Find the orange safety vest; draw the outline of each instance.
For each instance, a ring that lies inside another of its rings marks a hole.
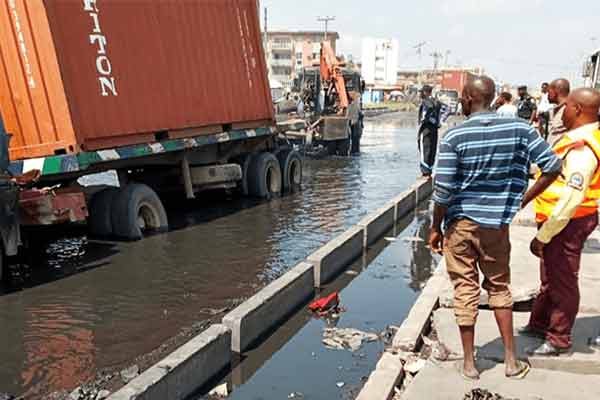
[[[568,132],[553,148],[554,152],[563,160],[571,150],[587,146],[593,151],[600,163],[600,129],[591,133],[579,134],[570,137]],[[543,223],[551,216],[553,211],[560,199],[564,189],[568,183],[565,179],[569,178],[561,175],[545,192],[536,198],[535,205],[536,219],[538,223]],[[573,219],[585,217],[598,212],[598,201],[600,198],[600,167],[598,167],[586,192],[584,200],[574,214]]]

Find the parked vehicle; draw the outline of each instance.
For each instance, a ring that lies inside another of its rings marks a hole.
[[[460,97],[458,91],[454,90],[450,90],[442,89],[436,93],[436,98],[441,102],[449,107],[451,116],[458,114],[460,101],[459,100]]]
[[[583,76],[586,81],[586,85],[589,87],[595,88],[600,90],[600,48],[597,51],[593,53],[585,63]]]
[[[142,238],[146,232],[166,230],[169,224],[160,194],[175,190],[192,199],[201,191],[220,188],[235,189],[248,196],[269,198],[301,185],[302,161],[299,154],[277,134],[260,33],[257,5],[255,0],[235,0],[211,3],[212,12],[206,14],[202,1],[172,2],[104,2],[100,8],[94,1],[47,1],[7,2],[7,7],[0,7],[0,57],[12,61],[0,70],[0,116],[7,132],[12,135],[9,170],[15,175],[40,170],[40,179],[29,191],[20,194],[20,225],[45,225],[87,221],[93,234],[135,240]],[[116,170],[120,187],[89,191],[82,189],[76,181],[84,175]]]

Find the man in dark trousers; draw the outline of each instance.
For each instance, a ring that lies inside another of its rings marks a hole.
[[[510,289],[510,249],[509,226],[518,211],[527,188],[530,163],[536,163],[544,174],[531,189],[533,197],[547,188],[560,174],[562,163],[533,127],[523,120],[501,116],[490,110],[495,92],[495,82],[487,77],[478,77],[466,85],[461,100],[467,121],[460,126],[450,129],[441,141],[439,162],[437,166],[433,199],[435,205],[429,244],[434,252],[444,255],[448,274],[454,287],[454,310],[463,346],[464,358],[457,366],[462,377],[469,380],[480,379],[474,357],[474,339],[481,287],[489,293],[489,306],[494,312],[505,348],[505,374],[507,378],[521,379],[527,374],[530,366],[516,359],[513,332],[513,301]],[[480,286],[480,270],[485,278]],[[442,222],[446,228],[442,232]]]
[[[531,124],[534,123],[537,111],[537,106],[535,100],[528,94],[528,90],[527,86],[519,86],[518,91],[519,99],[517,105],[517,116],[520,118],[525,120]]]
[[[419,111],[419,122],[418,143],[420,155],[420,167],[423,176],[431,176],[436,158],[438,139],[438,131],[443,120],[444,105],[432,96],[432,87],[425,84],[421,90],[421,96],[422,102]]]
[[[555,153],[564,160],[562,174],[551,186],[535,199],[535,208],[536,218],[540,228],[536,237],[531,244],[531,252],[541,259],[541,285],[540,294],[536,297],[528,326],[521,330],[522,334],[538,335],[546,339],[540,347],[528,349],[529,354],[540,356],[556,356],[569,350],[573,344],[571,335],[580,304],[580,296],[578,280],[581,256],[586,240],[598,225],[598,201],[600,197],[600,129],[598,121],[598,111],[600,107],[600,93],[592,89],[578,89],[569,96],[564,107],[563,122],[568,130],[560,141],[553,148]],[[533,199],[525,197],[524,205]]]

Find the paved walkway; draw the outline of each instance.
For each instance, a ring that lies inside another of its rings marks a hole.
[[[600,351],[589,346],[588,339],[600,332],[600,231],[596,231],[588,242],[584,252],[580,282],[582,301],[574,332],[574,347],[572,353],[556,358],[528,358],[534,368],[524,381],[507,380],[503,375],[504,367],[501,363],[503,356],[502,344],[492,311],[481,310],[476,330],[477,357],[482,379],[476,383],[464,382],[455,369],[456,360],[462,356],[460,340],[452,309],[452,289],[448,280],[439,294],[441,307],[434,312],[433,324],[439,340],[451,353],[450,361],[441,362],[430,358],[399,398],[403,400],[429,399],[434,400],[461,400],[472,388],[482,388],[505,397],[523,400],[544,399],[600,399]],[[511,236],[513,247],[511,264],[513,284],[512,288],[518,301],[524,301],[535,297],[539,283],[538,260],[529,253],[528,246],[536,231],[531,211],[527,210],[519,216],[511,228]],[[524,349],[542,341],[517,335],[519,358],[527,358]],[[529,312],[515,312],[515,329],[527,324]],[[486,296],[482,296],[482,304],[487,302]]]

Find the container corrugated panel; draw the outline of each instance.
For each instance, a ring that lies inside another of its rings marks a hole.
[[[10,19],[9,4],[15,1],[26,16],[31,17],[30,8],[38,11],[37,21],[29,23],[34,50],[29,55],[34,77],[37,69],[50,71],[45,81],[53,81],[45,108],[53,110],[53,97],[65,97],[69,107],[60,114],[60,121],[67,120],[67,129],[54,129],[54,138],[45,129],[37,128],[39,144],[58,143],[57,135],[73,138],[65,147],[48,147],[54,152],[101,149],[155,141],[157,133],[212,127],[219,130],[223,125],[271,122],[274,118],[261,40],[256,0],[0,0],[5,4],[0,19]],[[0,20],[0,46],[3,54],[17,46],[19,38],[5,28]],[[7,66],[3,85],[12,85],[16,75],[21,75],[22,87],[28,78],[21,68]],[[8,94],[21,114],[28,115],[45,109],[37,103],[25,107]],[[21,131],[16,136],[26,137],[33,128],[29,126],[15,129]],[[55,71],[45,56],[58,61]],[[12,147],[21,149],[22,141],[14,141]],[[35,156],[24,149],[25,157]],[[3,101],[0,105],[4,114],[6,108]]]
[[[57,59],[42,0],[0,0],[0,110],[7,130],[12,136],[10,154],[12,159],[33,158],[63,152],[75,152],[77,148]]]

